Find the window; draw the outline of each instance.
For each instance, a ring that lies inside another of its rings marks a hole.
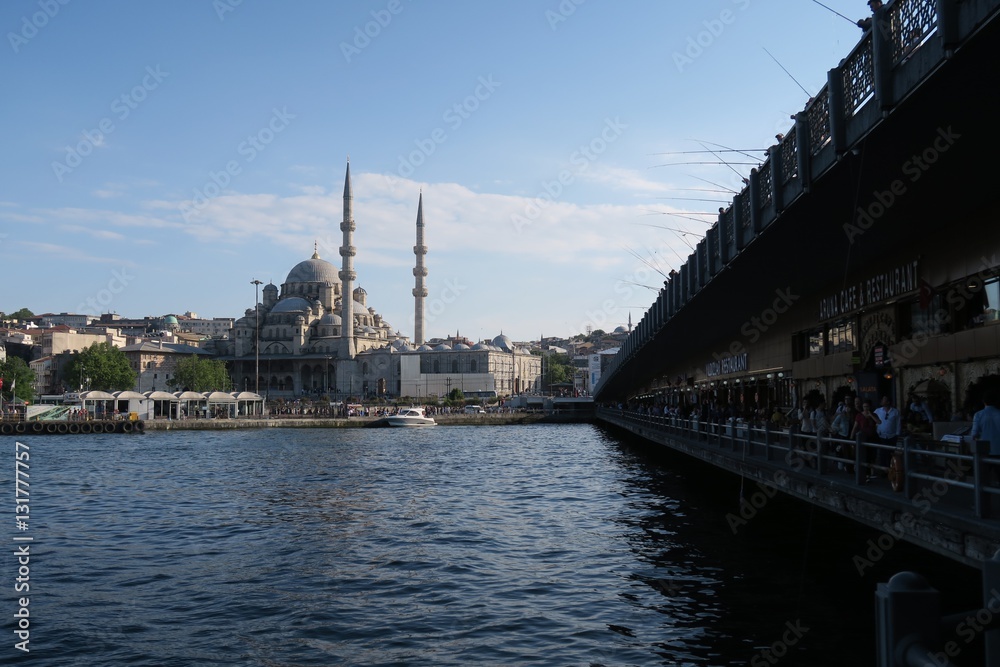
[[[823,332],[820,328],[812,331],[808,335],[808,357],[815,357],[822,356],[823,352]]]
[[[983,315],[985,324],[995,324],[1000,323],[1000,278],[995,278],[985,283],[984,288],[984,293],[986,297],[984,307],[984,311]]]
[[[799,361],[813,357],[823,356],[824,350],[824,330],[820,328],[809,331],[799,332],[793,335],[792,344],[792,351],[793,361]]]
[[[854,323],[850,320],[842,320],[828,325],[826,336],[826,354],[832,354],[842,352],[849,352],[854,350],[855,337],[854,334]]]
[[[908,304],[909,316],[904,318],[904,329],[903,336],[909,338],[917,335],[924,336],[946,333],[947,322],[952,318],[947,316],[947,311],[943,294],[936,294],[926,303],[926,307],[921,307],[920,301],[915,301]],[[904,331],[907,323],[910,331]]]

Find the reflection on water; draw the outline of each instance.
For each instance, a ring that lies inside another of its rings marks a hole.
[[[34,665],[332,665],[714,665],[747,664],[797,620],[810,629],[788,651],[787,664],[831,665],[872,655],[871,594],[880,571],[861,581],[850,569],[850,549],[863,534],[817,511],[777,498],[736,537],[724,517],[737,506],[739,480],[676,458],[654,456],[594,426],[445,427],[425,430],[277,430],[218,432],[160,432],[139,436],[52,436],[31,440],[33,533],[32,638],[30,659]]]

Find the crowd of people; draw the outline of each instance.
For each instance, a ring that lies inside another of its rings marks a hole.
[[[788,430],[806,437],[816,436],[821,441],[832,439],[828,453],[854,461],[854,446],[848,443],[836,443],[841,440],[881,445],[877,447],[866,448],[865,461],[868,481],[884,475],[892,454],[903,436],[918,433],[923,437],[930,436],[936,415],[926,398],[916,394],[910,394],[903,412],[896,407],[889,396],[882,396],[877,405],[872,400],[854,395],[840,400],[831,410],[821,396],[803,399],[797,407],[787,412],[775,404],[769,407],[741,407],[735,404],[724,405],[716,401],[705,400],[699,405],[668,405],[660,399],[636,400],[614,406],[623,411],[682,420],[695,420],[700,423],[727,423],[761,429],[768,425],[773,430]],[[971,438],[990,442],[991,455],[1000,457],[1000,397],[988,390],[984,398],[984,408],[974,413]],[[853,472],[853,465],[840,461],[838,469]],[[964,413],[955,413],[951,420],[967,417]]]

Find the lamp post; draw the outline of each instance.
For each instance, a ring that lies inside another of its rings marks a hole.
[[[255,286],[255,393],[259,394],[259,287],[262,283],[262,281],[255,279],[250,282]]]

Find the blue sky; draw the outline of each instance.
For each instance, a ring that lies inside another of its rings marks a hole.
[[[663,280],[656,270],[676,268],[708,226],[687,212],[715,211],[722,203],[681,199],[732,199],[718,189],[736,190],[752,165],[720,165],[715,154],[661,154],[705,150],[700,141],[762,154],[808,97],[763,49],[767,49],[812,94],[824,85],[828,71],[851,51],[862,31],[813,2],[620,0],[374,1],[155,0],[135,1],[33,0],[0,3],[0,71],[7,91],[0,109],[5,148],[0,159],[0,259],[7,270],[0,311],[26,306],[37,312],[116,312],[129,318],[192,311],[203,317],[239,316],[254,303],[253,278],[281,284],[290,268],[314,252],[339,265],[342,182],[348,154],[353,174],[356,271],[371,304],[396,328],[412,337],[414,225],[418,195],[423,189],[428,269],[427,336],[461,333],[475,339],[505,333],[518,340],[611,328],[642,316]],[[856,20],[868,11],[862,1],[830,0],[824,4]],[[730,163],[755,162],[739,153],[721,154]],[[670,162],[715,162],[663,167]]]

